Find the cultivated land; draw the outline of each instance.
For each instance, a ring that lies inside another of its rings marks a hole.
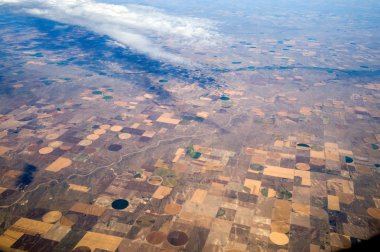
[[[78,28],[61,34],[56,40],[45,41],[55,30],[55,23],[40,27],[38,23],[26,27],[23,17],[1,18],[0,29],[1,68],[0,109],[0,250],[16,249],[30,251],[192,251],[196,252],[251,251],[338,251],[380,233],[380,97],[379,56],[377,48],[365,39],[354,43],[344,38],[333,40],[323,36],[319,39],[297,35],[290,39],[268,34],[258,34],[231,43],[222,55],[203,55],[205,62],[216,65],[215,69],[205,69],[207,78],[201,78],[199,71],[180,73],[165,65],[160,65],[157,71],[138,64],[158,65],[145,59],[123,65],[121,60],[112,61],[113,48],[99,49],[83,48],[85,43],[103,44],[105,39]],[[65,48],[70,37],[74,42],[69,48]]]

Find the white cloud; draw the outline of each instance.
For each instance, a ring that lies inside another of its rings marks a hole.
[[[18,9],[31,15],[37,16],[68,24],[77,25],[84,27],[99,34],[107,35],[116,41],[133,49],[141,53],[147,54],[153,58],[179,63],[189,63],[189,61],[172,52],[179,49],[188,48],[188,50],[196,50],[207,51],[207,47],[212,46],[216,44],[219,36],[213,23],[210,20],[169,15],[157,9],[145,6],[131,5],[126,6],[96,2],[91,0],[0,0],[0,4],[15,4]]]

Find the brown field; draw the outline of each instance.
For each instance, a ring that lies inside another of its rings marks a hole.
[[[191,202],[198,204],[202,204],[207,195],[208,192],[206,190],[198,189],[193,193],[192,199],[191,197]]]
[[[334,210],[339,211],[340,209],[339,201],[339,197],[332,195],[328,195],[328,209],[330,210]]]
[[[79,242],[76,246],[77,247],[85,246],[89,247],[93,252],[97,249],[109,251],[116,251],[123,239],[119,237],[108,235],[97,233],[91,232],[87,232],[85,235]]]
[[[41,221],[38,221],[26,218],[20,218],[17,222],[10,227],[10,230],[20,232],[31,235],[35,235],[38,234],[42,235],[47,233],[53,226],[53,224],[46,223]]]
[[[155,192],[153,193],[152,198],[161,199],[165,198],[165,197],[171,193],[172,189],[172,188],[164,186],[159,186]]]
[[[268,167],[264,169],[264,175],[276,177],[291,179],[294,179],[294,171],[293,169],[289,169],[280,167],[272,166],[266,166]]]
[[[1,187],[0,188],[0,194],[7,190],[7,188]]]
[[[6,247],[6,248],[10,248],[23,234],[24,233],[12,230],[6,230],[0,237],[0,245]],[[1,246],[0,248],[1,250]]]
[[[62,157],[60,157],[57,159],[52,163],[45,169],[46,171],[57,172],[58,172],[65,168],[69,167],[72,163],[72,161],[70,159]]]
[[[106,210],[105,208],[93,205],[89,205],[84,203],[77,202],[79,203],[75,203],[70,209],[70,211],[72,211],[85,214],[97,216],[101,216],[105,211]]]
[[[249,188],[250,189],[250,193],[255,195],[259,195],[260,191],[261,183],[261,181],[249,179],[245,179],[244,186]]]
[[[88,187],[74,184],[69,184],[69,190],[73,190],[83,192],[88,192],[90,189]]]
[[[59,242],[60,241],[71,231],[71,228],[67,226],[61,225],[54,225],[46,234],[42,235],[43,238]]]
[[[171,118],[172,115],[168,113],[164,113],[166,114],[162,114],[157,120],[157,122],[167,123],[168,124],[172,124],[176,125],[179,124],[180,120]]]

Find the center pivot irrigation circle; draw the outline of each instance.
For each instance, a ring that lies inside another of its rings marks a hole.
[[[117,210],[122,210],[128,207],[129,206],[129,202],[127,200],[123,199],[118,199],[112,202],[112,207]]]

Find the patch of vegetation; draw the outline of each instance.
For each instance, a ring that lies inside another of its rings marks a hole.
[[[353,162],[353,158],[349,156],[345,156],[345,162],[348,163],[352,163]]]
[[[225,210],[221,208],[220,208],[217,213],[216,217],[218,218],[219,217],[223,217],[225,214]]]
[[[143,178],[142,174],[138,172],[134,174],[133,177],[133,178],[138,179],[139,179]]]
[[[23,170],[23,173],[17,178],[16,183],[16,187],[22,190],[26,188],[29,184],[31,184],[34,179],[34,174],[37,170],[37,167],[34,166],[29,164],[26,164]]]
[[[308,144],[300,143],[296,145],[300,147],[310,148],[310,146]]]
[[[113,96],[104,96],[103,99],[105,100],[109,100],[113,99]]]
[[[259,171],[263,171],[265,167],[265,166],[259,164],[253,163],[251,163],[249,168],[252,170]]]
[[[193,158],[194,159],[198,159],[201,155],[201,153],[199,152],[195,152],[193,145],[191,145],[187,147],[186,151],[186,155],[187,155]]]
[[[287,200],[291,198],[292,198],[292,193],[286,189],[284,188],[280,189],[280,190],[277,195],[278,198],[281,199]]]
[[[193,153],[194,151],[194,147],[195,146],[191,145],[189,146],[188,146],[186,150],[186,154],[189,155]]]
[[[251,193],[251,189],[249,187],[243,186],[243,191],[247,193]]]
[[[92,94],[95,95],[102,95],[103,94],[102,91],[96,90],[97,91],[93,91]]]
[[[372,144],[371,146],[373,150],[378,150],[379,148],[380,147],[376,144]]]
[[[54,81],[50,80],[42,80],[42,83],[47,86],[48,86],[54,83]]]
[[[184,115],[183,117],[182,115],[182,120],[185,121],[190,121],[203,122],[204,120],[204,118],[193,115]]]
[[[261,194],[266,197],[268,197],[268,188],[264,187],[263,186],[260,190]]]
[[[195,152],[190,156],[194,159],[199,159],[201,155],[201,153],[199,152]]]
[[[197,116],[193,119],[198,122],[203,122],[204,120],[204,118],[202,117]]]

